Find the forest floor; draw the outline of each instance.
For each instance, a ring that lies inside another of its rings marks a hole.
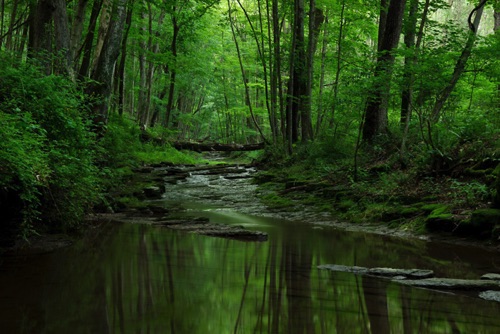
[[[484,161],[480,163],[472,160],[440,173],[430,173],[415,169],[403,169],[389,159],[380,159],[373,163],[366,163],[358,169],[356,177],[353,168],[347,164],[321,169],[305,163],[266,167],[256,176],[263,202],[268,206],[286,208],[293,210],[300,207],[298,203],[312,206],[321,211],[330,211],[336,219],[335,225],[348,230],[360,230],[383,234],[477,245],[500,250],[500,210],[493,208],[495,179],[500,168],[497,161]]]

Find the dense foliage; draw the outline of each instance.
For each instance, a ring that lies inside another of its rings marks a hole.
[[[499,98],[500,6],[497,0],[476,8],[476,1],[361,1],[329,0],[259,1],[221,0],[115,1],[37,1],[37,5],[22,0],[2,1],[0,13],[0,119],[4,125],[0,134],[0,201],[2,210],[9,212],[7,230],[29,231],[40,222],[57,229],[75,228],[95,202],[104,201],[102,191],[115,185],[117,175],[126,175],[137,161],[187,161],[185,156],[166,146],[159,150],[155,143],[189,140],[234,143],[266,142],[267,148],[261,159],[282,168],[299,165],[305,170],[350,180],[349,187],[371,195],[372,189],[385,189],[390,194],[423,180],[423,189],[442,183],[462,194],[469,199],[468,211],[495,203],[495,169],[499,160]],[[155,138],[144,144],[138,138]]]

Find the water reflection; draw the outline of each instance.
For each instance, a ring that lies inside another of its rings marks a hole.
[[[144,225],[108,225],[99,236],[64,251],[36,258],[16,259],[6,258],[0,273],[0,325],[3,333],[495,333],[500,332],[499,305],[474,298],[410,288],[377,279],[318,270],[316,265],[328,263],[369,266],[424,267],[452,274],[480,275],[484,267],[475,268],[474,263],[462,263],[458,270],[446,255],[430,258],[426,243],[412,244],[368,235],[327,230],[312,230],[308,227],[279,222],[269,229],[269,241],[264,243],[250,243],[192,235]],[[490,258],[497,255],[483,253]]]

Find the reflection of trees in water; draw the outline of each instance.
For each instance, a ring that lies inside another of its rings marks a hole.
[[[306,268],[312,268],[312,254],[310,245],[306,245],[305,242],[299,242],[295,244],[291,244],[285,241],[283,244],[283,256],[285,259],[285,274],[286,290],[288,309],[288,321],[286,333],[314,333],[312,310],[310,271]]]
[[[371,332],[374,333],[381,334],[390,333],[390,328],[389,315],[387,303],[387,289],[388,281],[368,276],[362,276],[362,286],[366,309],[369,319]]]

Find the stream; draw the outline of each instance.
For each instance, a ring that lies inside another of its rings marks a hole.
[[[260,204],[252,178],[255,168],[237,165],[219,169],[194,167],[158,168],[155,173],[164,177],[166,190],[160,199],[150,200],[154,205],[163,207],[178,218],[203,217],[215,223],[243,226],[248,229],[267,233],[267,240],[253,242],[206,236],[167,228],[136,216],[127,223],[112,221],[102,224],[86,237],[69,247],[43,254],[4,254],[0,260],[0,333],[97,333],[351,333],[500,333],[500,303],[479,299],[476,293],[452,293],[403,286],[385,279],[317,269],[318,265],[333,264],[352,266],[431,269],[440,277],[463,278],[477,278],[486,273],[500,272],[500,258],[499,253],[476,247],[344,230],[328,224],[332,217],[308,207],[298,206],[293,210],[271,210]]]

